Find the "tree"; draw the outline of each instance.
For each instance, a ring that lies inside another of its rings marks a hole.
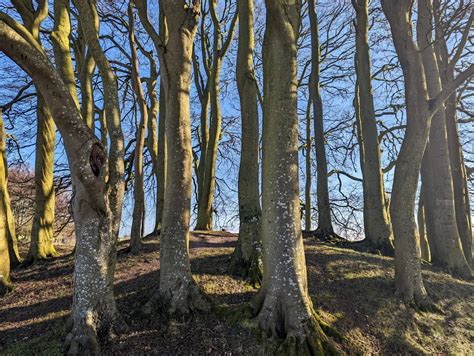
[[[198,166],[198,211],[195,230],[212,230],[212,218],[215,187],[216,162],[219,142],[221,138],[222,116],[220,102],[220,77],[223,59],[229,48],[233,38],[235,26],[238,19],[238,10],[234,16],[227,34],[227,39],[223,35],[222,24],[217,12],[217,0],[210,0],[209,5],[213,29],[212,48],[212,55],[208,55],[206,47],[207,35],[201,30],[203,62],[206,69],[207,83],[204,85],[199,79],[195,79],[199,97],[202,105],[201,116],[201,154]],[[194,55],[195,77],[199,78],[200,74],[196,63],[197,59]],[[207,108],[210,103],[210,125],[208,125],[208,110]],[[204,16],[201,23],[204,23]],[[200,27],[204,29],[204,25]]]
[[[454,273],[468,278],[472,274],[463,251],[456,219],[455,202],[447,136],[445,109],[441,108],[433,114],[429,138],[423,160],[422,170],[424,209],[432,262],[445,267]],[[426,78],[427,90],[429,97],[435,97],[442,91],[442,87],[438,63],[432,43],[432,31],[433,14],[432,0],[419,0],[418,5],[417,37]]]
[[[8,167],[6,157],[6,134],[3,119],[2,110],[0,110],[0,185],[0,296],[3,296],[7,292],[13,288],[13,287],[10,277],[10,267],[11,269],[10,254],[13,253],[13,258],[17,252],[16,247],[16,242],[14,222],[11,215],[10,201],[7,184],[8,176]],[[14,251],[11,251],[13,246]]]
[[[128,11],[129,24],[128,29],[128,33],[131,52],[131,65],[132,69],[131,73],[133,89],[137,98],[141,118],[136,131],[136,143],[134,155],[134,169],[135,173],[134,178],[134,203],[132,225],[130,241],[130,249],[132,253],[136,253],[140,251],[141,247],[141,238],[143,237],[144,229],[145,202],[144,191],[143,153],[144,151],[146,130],[148,123],[148,109],[143,89],[140,75],[138,57],[136,48],[134,28],[133,0],[129,2]]]
[[[411,19],[412,1],[408,0],[398,1],[382,0],[382,7],[390,25],[394,45],[402,68],[405,85],[405,94],[407,118],[407,128],[397,161],[395,171],[390,209],[395,239],[395,283],[398,295],[408,303],[414,303],[420,307],[428,307],[430,303],[422,280],[420,263],[417,249],[418,231],[415,219],[415,202],[422,159],[428,139],[432,116],[438,110],[449,95],[473,73],[474,65],[460,75],[452,85],[444,88],[442,92],[432,99],[428,97],[425,74],[421,54],[413,38]]]
[[[369,247],[379,250],[386,255],[393,255],[392,230],[388,209],[386,205],[383,175],[381,164],[381,154],[372,92],[370,62],[368,38],[369,21],[368,16],[368,0],[353,0],[352,4],[356,12],[356,59],[357,93],[359,101],[358,110],[360,126],[359,137],[363,178],[364,204],[364,223],[366,243]]]
[[[31,242],[27,257],[24,262],[28,264],[38,259],[43,259],[58,256],[53,243],[54,231],[54,209],[55,203],[54,182],[54,150],[56,139],[56,127],[50,111],[44,100],[39,93],[37,96],[37,129],[35,167],[35,212],[31,234]],[[25,1],[14,0],[13,4],[21,17],[26,28],[37,43],[41,46],[40,31],[40,26],[48,14],[48,3],[45,1],[40,2],[37,9],[35,9],[31,0]]]
[[[261,241],[260,232],[260,225],[261,213],[259,191],[259,128],[257,98],[257,86],[253,64],[254,40],[254,0],[238,0],[238,11],[240,21],[237,60],[237,71],[236,76],[241,108],[242,128],[241,153],[239,175],[239,213],[240,223],[238,244],[232,256],[230,272],[248,279],[252,283],[260,282],[262,273],[260,263],[260,245]]]
[[[325,351],[331,351],[331,345],[320,325],[307,290],[307,277],[300,219],[298,180],[298,130],[297,107],[297,65],[296,61],[300,3],[296,1],[274,0],[266,0],[266,26],[263,49],[264,84],[262,182],[262,238],[264,254],[264,274],[261,288],[253,303],[253,308],[259,327],[271,337],[285,337],[287,341],[285,345],[290,353],[324,354]]]
[[[168,151],[166,184],[161,236],[160,273],[159,289],[144,308],[146,313],[152,313],[157,307],[157,301],[161,304],[165,312],[169,314],[179,313],[186,314],[193,310],[207,310],[208,306],[191,274],[189,255],[189,233],[192,180],[192,156],[190,118],[190,101],[189,96],[191,76],[191,66],[193,42],[200,14],[200,1],[193,2],[191,6],[185,6],[185,1],[173,1],[163,2],[162,8],[168,28],[168,38],[165,44],[148,19],[146,0],[138,0],[136,6],[142,23],[158,44],[162,80],[166,101],[166,117],[165,126]]]
[[[315,4],[314,0],[308,0],[311,37],[311,64],[310,87],[310,94],[313,105],[315,139],[317,170],[317,196],[318,218],[318,226],[315,234],[324,239],[335,235],[334,230],[332,225],[328,183],[328,173],[324,132],[324,121],[323,106],[320,91],[320,49],[319,38],[318,21]]]

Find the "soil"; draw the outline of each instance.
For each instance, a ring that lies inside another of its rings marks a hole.
[[[422,267],[425,286],[439,310],[435,313],[420,312],[404,305],[394,296],[392,258],[363,253],[308,239],[305,240],[309,288],[317,314],[346,338],[339,346],[342,353],[385,354],[433,354],[467,354],[474,349],[474,283],[456,279],[428,265]],[[258,291],[244,281],[226,274],[230,256],[236,244],[237,234],[218,232],[196,232],[192,234],[190,245],[193,272],[196,280],[205,293],[211,297],[215,308],[207,314],[196,314],[185,320],[174,320],[164,324],[160,319],[146,320],[137,312],[157,287],[159,276],[159,240],[144,240],[142,253],[135,255],[125,253],[127,242],[120,242],[115,281],[115,289],[118,307],[130,328],[128,333],[103,342],[101,346],[104,354],[233,354],[240,355],[273,353],[278,345],[278,341],[269,341],[258,332],[242,310]],[[73,261],[70,247],[58,247],[61,257],[38,263],[27,268],[14,270],[11,275],[16,289],[0,300],[0,353],[10,355],[44,354],[49,355],[61,354],[65,332],[64,327],[71,305]]]

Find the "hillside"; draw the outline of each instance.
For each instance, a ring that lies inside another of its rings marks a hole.
[[[455,279],[429,266],[422,267],[425,285],[440,311],[436,313],[422,313],[406,307],[395,298],[393,283],[393,259],[371,255],[312,241],[305,241],[310,293],[318,312],[323,319],[345,336],[340,349],[346,353],[400,354],[465,353],[474,349],[474,283]],[[120,245],[116,276],[116,294],[119,308],[130,328],[130,333],[116,337],[103,347],[104,354],[225,354],[251,354],[274,351],[275,344],[264,341],[252,327],[252,323],[242,318],[242,312],[232,312],[251,298],[257,291],[240,280],[226,275],[226,268],[237,236],[228,233],[194,233],[191,242],[192,269],[199,284],[215,302],[215,310],[207,315],[196,315],[190,320],[178,320],[165,325],[158,320],[143,320],[136,312],[147,299],[157,282],[159,273],[159,242],[146,240],[142,255],[130,256],[123,253],[124,245]],[[43,354],[60,355],[65,323],[71,303],[73,261],[67,250],[60,249],[63,256],[49,263],[42,263],[26,269],[13,271],[16,290],[0,300],[0,353],[10,355]]]

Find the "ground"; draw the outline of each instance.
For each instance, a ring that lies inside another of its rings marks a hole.
[[[423,266],[423,275],[428,292],[440,310],[435,313],[422,313],[401,304],[394,294],[393,279],[393,259],[380,256],[366,254],[328,244],[305,240],[310,294],[320,317],[346,337],[339,347],[343,353],[386,354],[434,354],[466,354],[474,350],[474,283],[456,279],[427,265]],[[235,312],[255,295],[256,289],[239,279],[228,276],[226,271],[236,240],[236,235],[223,232],[193,234],[191,241],[192,270],[199,285],[213,300],[215,307],[211,313],[194,315],[190,320],[175,320],[166,325],[158,320],[146,321],[136,312],[152,293],[159,276],[159,241],[146,241],[141,255],[128,255],[122,252],[126,247],[125,243],[120,244],[116,276],[116,294],[118,305],[131,331],[102,345],[103,354],[253,354],[272,353],[278,345],[261,337],[241,311]],[[15,270],[12,275],[16,289],[0,301],[0,354],[13,355],[59,355],[65,334],[64,327],[71,303],[73,260],[68,249],[60,248],[61,257],[23,269]]]

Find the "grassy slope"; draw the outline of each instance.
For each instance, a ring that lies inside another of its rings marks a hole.
[[[424,277],[427,290],[443,313],[422,313],[406,307],[394,296],[393,281],[393,260],[309,241],[306,245],[310,292],[319,315],[346,336],[347,340],[341,345],[341,350],[346,352],[392,354],[397,353],[457,353],[466,354],[474,349],[474,283],[454,279],[446,274],[428,267],[424,268]],[[116,338],[102,347],[105,354],[169,353],[252,354],[274,351],[275,344],[264,341],[241,314],[230,313],[234,308],[245,304],[257,292],[252,287],[225,274],[235,237],[229,236],[206,235],[193,237],[191,244],[192,266],[196,279],[207,294],[212,297],[219,311],[206,315],[195,315],[192,320],[178,320],[164,326],[159,320],[144,321],[135,312],[147,299],[157,281],[159,273],[159,243],[152,241],[146,242],[144,254],[137,256],[120,255],[116,275],[116,288],[118,305],[131,329],[130,333]],[[72,274],[72,258],[64,257],[51,262],[14,272],[16,290],[0,301],[0,353],[16,355],[37,354],[60,354],[65,322],[71,302]]]

